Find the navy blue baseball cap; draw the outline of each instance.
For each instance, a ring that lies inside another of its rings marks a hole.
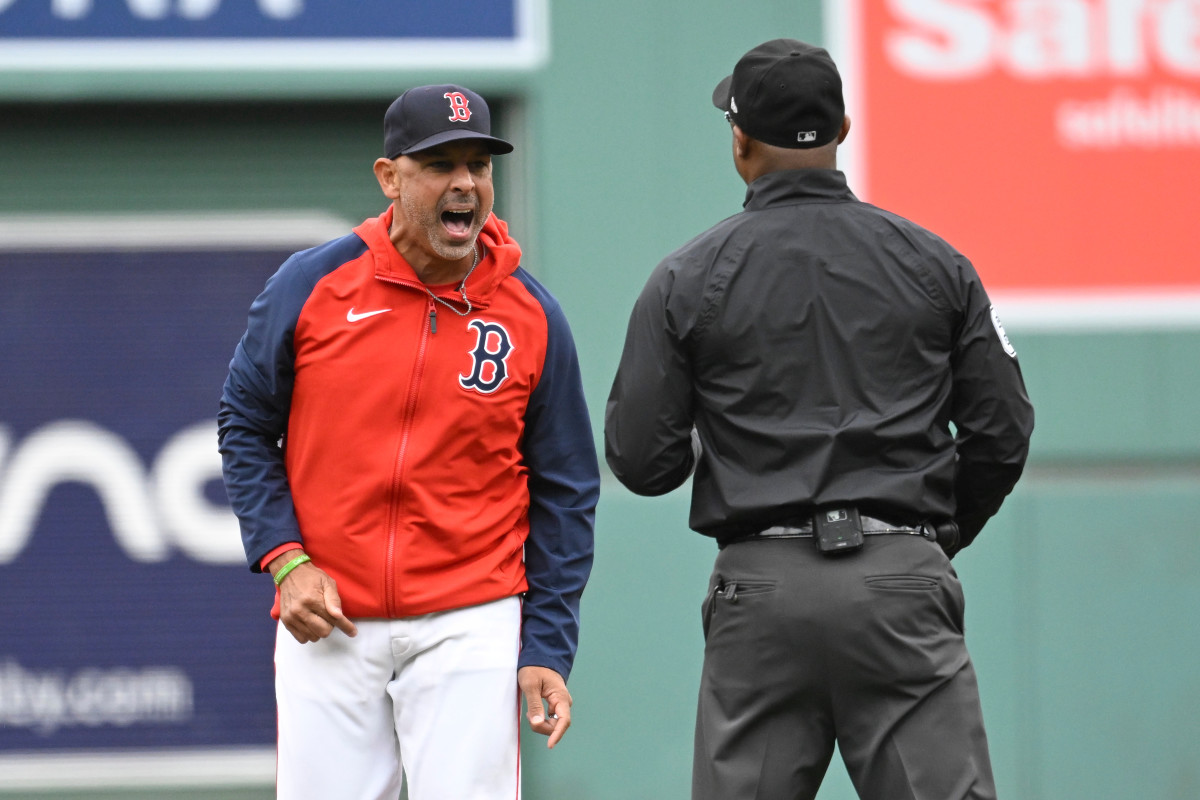
[[[492,154],[505,154],[513,151],[513,144],[491,135],[490,112],[486,102],[479,94],[460,86],[448,84],[416,87],[403,93],[389,106],[384,119],[384,155],[390,159],[433,147],[451,141],[466,139],[484,140]]]
[[[833,141],[840,132],[845,115],[841,77],[834,62],[826,50],[794,39],[775,39],[749,50],[736,64],[733,72],[718,84],[712,95],[712,104],[724,111],[749,136],[774,146],[803,149],[819,147]]]

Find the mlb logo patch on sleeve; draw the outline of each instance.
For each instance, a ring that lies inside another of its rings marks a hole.
[[[993,325],[1004,350],[1010,357],[1016,357],[1016,352],[1007,335],[996,310],[993,306],[989,306],[990,314]]]

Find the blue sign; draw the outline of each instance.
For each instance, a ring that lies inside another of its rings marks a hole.
[[[544,56],[546,0],[371,0],[338,3],[287,0],[0,0],[0,67],[64,67],[75,66],[227,68],[248,67],[349,68],[411,66],[532,66]]]
[[[516,4],[511,0],[455,0],[451,5],[444,2],[397,2],[393,0],[357,0],[347,3],[307,2],[300,0],[242,0],[238,2],[211,0],[106,0],[99,2],[52,0],[0,0],[0,29],[5,37],[68,38],[280,38],[512,38],[516,30]]]
[[[273,585],[267,576],[249,573],[220,478],[215,415],[227,365],[245,325],[249,304],[290,250],[203,250],[0,251],[0,609],[0,753],[101,749],[269,746],[275,742]]]

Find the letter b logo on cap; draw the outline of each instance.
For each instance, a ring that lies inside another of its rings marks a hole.
[[[448,119],[451,121],[469,121],[471,114],[468,105],[468,100],[461,92],[449,92],[444,94],[444,97],[449,100],[452,113]]]

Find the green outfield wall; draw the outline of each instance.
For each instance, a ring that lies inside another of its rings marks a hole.
[[[748,47],[779,35],[820,41],[823,31],[819,0],[728,2],[713,0],[551,2],[549,61],[533,70],[429,70],[347,73],[0,73],[0,215],[318,210],[355,223],[384,207],[370,168],[381,147],[381,113],[394,95],[417,82],[454,81],[479,89],[495,102],[501,133],[515,140],[520,156],[497,160],[498,214],[510,220],[531,268],[559,298],[576,333],[597,440],[630,306],[649,271],[665,253],[740,208],[744,188],[730,164],[728,127],[708,102],[712,87]],[[968,643],[977,665],[1000,796],[1025,800],[1186,799],[1200,796],[1200,628],[1194,620],[1200,599],[1200,329],[1197,325],[1069,329],[1009,326],[1038,416],[1029,471],[1001,513],[955,562],[966,589]],[[584,599],[582,641],[571,687],[575,700],[572,732],[553,753],[532,735],[525,742],[526,798],[670,800],[688,797],[693,708],[702,657],[699,608],[715,547],[686,528],[687,489],[656,499],[635,498],[606,473],[598,517],[595,572]],[[848,800],[856,796],[836,758],[820,800]],[[153,789],[113,793],[47,792],[39,797],[159,797]],[[269,789],[250,787],[231,794],[196,792],[195,797],[268,797]]]

